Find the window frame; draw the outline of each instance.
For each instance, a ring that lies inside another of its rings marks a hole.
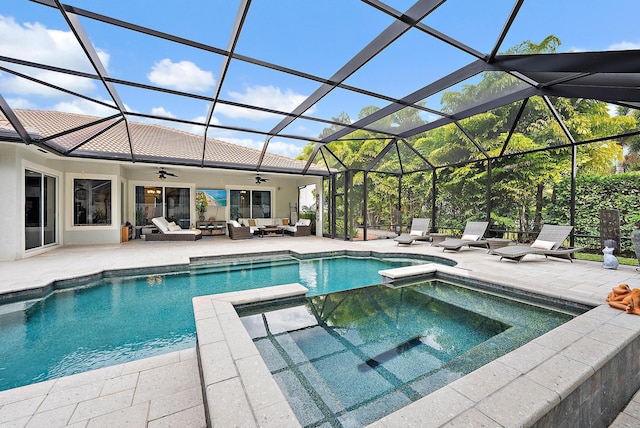
[[[68,196],[65,198],[68,209],[66,215],[66,230],[75,231],[92,231],[119,230],[120,226],[120,182],[117,175],[77,173],[68,173],[66,177],[65,187],[65,191]],[[111,190],[110,200],[111,222],[102,224],[98,223],[92,224],[76,225],[74,217],[75,213],[74,205],[76,201],[75,198],[75,190],[74,186],[76,180],[102,180],[110,182]]]

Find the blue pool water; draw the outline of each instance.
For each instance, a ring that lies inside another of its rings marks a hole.
[[[381,285],[329,294],[267,304],[249,305],[238,309],[242,321],[303,427],[363,427],[421,398],[571,319],[573,315],[531,305],[435,280],[425,283],[394,289]]]
[[[195,326],[191,299],[195,296],[234,291],[298,282],[309,288],[309,295],[317,295],[380,283],[379,270],[399,267],[422,262],[416,260],[339,257],[301,261],[289,257],[268,261],[238,262],[204,266],[181,273],[109,279],[54,293],[42,300],[0,306],[0,390],[7,389],[195,346]]]

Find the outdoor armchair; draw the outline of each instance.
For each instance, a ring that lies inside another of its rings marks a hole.
[[[227,223],[229,238],[233,240],[244,239],[248,239],[253,238],[253,234],[249,226],[243,226],[235,220],[229,220]]]

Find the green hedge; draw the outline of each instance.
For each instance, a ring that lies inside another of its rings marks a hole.
[[[576,208],[575,231],[576,235],[590,235],[599,237],[599,219],[600,211],[604,209],[618,209],[620,216],[621,249],[623,254],[634,255],[633,247],[628,239],[635,226],[632,217],[640,215],[640,172],[629,173],[606,176],[588,175],[579,176],[576,181]],[[548,205],[545,221],[548,223],[569,224],[570,189],[571,179],[567,178],[555,184],[553,202]],[[576,241],[576,245],[586,246],[591,250],[600,251],[600,239],[581,239]]]

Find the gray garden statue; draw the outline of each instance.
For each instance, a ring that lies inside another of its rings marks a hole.
[[[618,260],[613,254],[617,244],[616,241],[609,239],[604,242],[605,246],[602,251],[604,255],[604,258],[602,267],[605,269],[611,269],[616,270],[619,264]]]

